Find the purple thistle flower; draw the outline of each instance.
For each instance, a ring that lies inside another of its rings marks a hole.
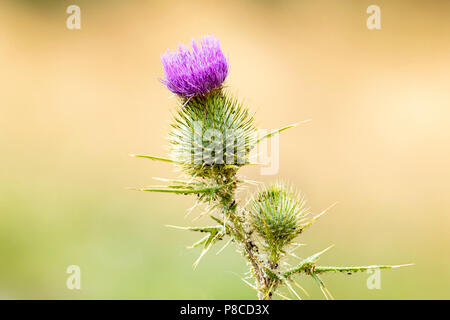
[[[197,43],[192,39],[192,51],[188,47],[183,45],[179,45],[178,50],[168,51],[161,56],[165,78],[160,81],[172,92],[180,96],[189,98],[199,95],[203,95],[214,89],[220,88],[228,73],[228,67],[226,59],[221,50],[219,40],[209,36],[204,36],[199,39]]]

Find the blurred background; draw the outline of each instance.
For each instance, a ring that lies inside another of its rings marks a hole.
[[[265,181],[284,179],[298,186],[307,197],[312,210],[318,213],[336,201],[337,205],[298,240],[307,244],[296,252],[302,258],[335,243],[335,247],[321,258],[321,265],[416,264],[412,267],[381,272],[381,290],[369,290],[366,285],[367,274],[323,276],[336,299],[449,299],[450,273],[450,165],[450,40],[449,1],[370,1],[232,0],[228,1],[46,0],[2,0],[0,12],[0,298],[143,299],[254,299],[256,294],[240,280],[247,266],[231,245],[218,256],[217,248],[206,255],[196,270],[191,267],[200,252],[185,248],[199,237],[164,225],[189,225],[198,212],[185,219],[186,210],[194,203],[194,197],[140,193],[126,188],[154,184],[152,177],[177,177],[172,165],[128,157],[131,152],[165,156],[169,123],[176,101],[158,80],[162,75],[160,53],[206,33],[218,37],[231,66],[226,85],[250,107],[262,128],[275,128],[309,118],[313,121],[280,135],[280,170],[275,176],[260,176],[258,168],[243,169],[241,173],[250,179]],[[81,290],[66,289],[66,267],[77,264],[81,269]],[[81,30],[66,29],[67,7],[73,3],[81,7]],[[366,29],[367,9],[372,3],[381,6],[381,30]],[[298,278],[313,298],[323,299],[319,289],[308,279]],[[195,223],[208,224],[204,219]]]

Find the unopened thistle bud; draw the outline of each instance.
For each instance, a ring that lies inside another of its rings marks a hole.
[[[161,57],[165,77],[162,81],[170,91],[178,95],[183,98],[190,98],[194,96],[204,95],[212,91],[221,87],[228,73],[228,67],[226,59],[221,50],[219,40],[209,36],[204,36],[199,39],[197,43],[192,39],[192,49],[184,45],[179,45],[178,50],[168,51]]]
[[[260,236],[265,244],[265,249],[270,253],[270,259],[273,263],[277,263],[282,252],[284,252],[283,248],[290,243],[302,230],[302,222],[305,217],[307,210],[305,207],[305,200],[297,195],[290,189],[280,184],[274,184],[261,191],[252,199],[251,206],[251,213],[253,226]]]

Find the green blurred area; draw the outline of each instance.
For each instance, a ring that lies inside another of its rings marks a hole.
[[[82,30],[70,31],[65,26],[67,1],[5,1],[0,7],[0,147],[0,298],[223,299],[254,299],[256,294],[241,281],[247,267],[232,245],[217,256],[220,245],[205,256],[196,271],[191,267],[201,251],[185,249],[198,239],[196,235],[168,228],[164,225],[210,224],[206,219],[191,221],[201,212],[195,209],[190,217],[184,217],[195,198],[140,193],[126,188],[153,184],[152,177],[177,177],[171,165],[127,157],[131,152],[163,156],[166,152],[166,138],[175,101],[157,79],[161,76],[160,53],[205,33],[219,37],[230,64],[229,89],[246,102],[263,128],[275,128],[297,121],[312,118],[312,123],[284,132],[280,138],[280,169],[278,175],[260,177],[258,168],[243,169],[242,174],[251,179],[267,181],[283,178],[298,186],[305,194],[313,211],[319,212],[338,200],[339,204],[298,240],[307,245],[296,252],[301,258],[336,244],[319,262],[324,265],[350,265],[415,263],[414,267],[382,272],[381,290],[367,290],[367,274],[323,276],[335,299],[448,299],[450,226],[449,171],[450,72],[448,2],[378,1],[382,11],[382,31],[370,31],[364,26],[370,1],[115,1],[77,1],[82,13]],[[75,264],[82,268],[81,291],[66,288],[66,267]],[[320,291],[309,279],[297,279],[313,298],[322,298]]]

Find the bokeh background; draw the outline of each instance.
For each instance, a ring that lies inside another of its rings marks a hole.
[[[309,123],[283,133],[280,138],[280,170],[276,176],[260,176],[258,168],[244,169],[241,173],[252,180],[268,181],[282,178],[298,186],[307,197],[312,211],[319,212],[338,200],[338,204],[298,240],[308,244],[296,253],[302,257],[336,244],[319,262],[326,265],[392,264],[415,263],[413,267],[382,272],[381,290],[367,290],[367,274],[323,276],[331,292],[338,299],[450,299],[450,187],[450,38],[449,1],[336,1],[266,0],[124,1],[2,0],[0,12],[0,298],[201,299],[253,299],[256,294],[239,279],[247,267],[231,246],[219,255],[210,252],[194,272],[191,265],[200,252],[184,248],[196,240],[197,235],[167,228],[165,224],[188,225],[198,212],[185,219],[185,211],[194,203],[195,198],[130,191],[127,187],[150,185],[153,177],[177,177],[171,165],[128,157],[131,152],[165,156],[169,124],[175,101],[157,79],[162,76],[160,53],[206,33],[219,37],[230,64],[228,88],[254,110],[261,128],[276,128],[299,120],[312,119]],[[371,31],[366,28],[366,8],[372,4],[380,5],[382,30]],[[81,6],[82,30],[66,29],[67,6],[73,4]],[[81,266],[81,290],[66,289],[66,267],[73,264]],[[322,298],[321,293],[309,279],[298,279],[314,298]]]

